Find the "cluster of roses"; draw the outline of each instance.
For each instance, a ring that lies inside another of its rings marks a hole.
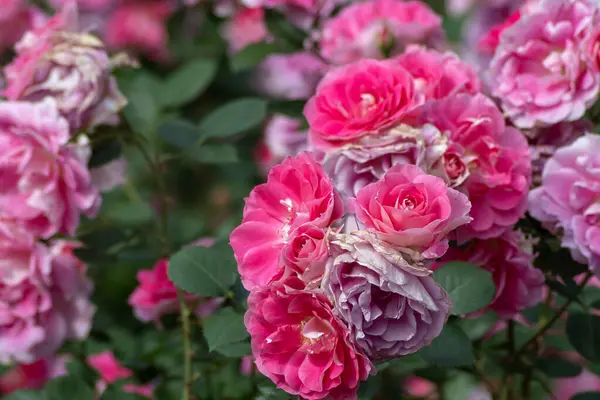
[[[82,133],[102,124],[118,122],[118,111],[126,104],[111,74],[111,62],[102,43],[96,37],[75,31],[75,9],[71,6],[24,35],[16,46],[16,58],[4,68],[6,87],[3,93],[7,100],[0,102],[0,302],[0,363],[31,363],[53,356],[66,339],[84,339],[88,334],[95,308],[89,301],[93,285],[86,275],[86,266],[73,254],[79,243],[63,237],[75,235],[81,215],[93,216],[99,208],[100,196],[87,165],[91,152],[88,138]]]

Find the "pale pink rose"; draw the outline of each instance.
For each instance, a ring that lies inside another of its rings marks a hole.
[[[129,303],[138,319],[144,322],[151,322],[159,323],[162,316],[166,314],[175,313],[179,312],[180,306],[176,286],[168,279],[168,260],[162,259],[156,263],[152,269],[142,270],[138,271],[137,276],[139,284],[129,298]],[[189,293],[185,293],[185,298],[188,304],[195,304],[194,313],[201,317],[206,317],[212,314],[224,301],[222,298],[204,299],[200,297]]]
[[[536,269],[533,265],[534,256],[531,241],[525,238],[520,231],[510,231],[497,238],[482,240],[476,239],[461,248],[451,248],[439,262],[430,268],[435,269],[447,262],[454,261],[466,261],[478,266],[490,272],[496,287],[495,296],[488,306],[483,310],[476,312],[473,316],[478,316],[487,309],[497,312],[500,317],[510,319],[516,316],[520,312],[539,303],[542,299],[544,287],[544,276],[541,270]]]
[[[65,365],[66,361],[66,356],[53,357],[41,359],[30,364],[20,364],[3,373],[0,377],[0,394],[8,394],[14,391],[29,389],[40,389],[50,380],[57,377],[65,375],[67,373]]]
[[[303,291],[304,283],[294,278],[252,291],[248,299],[248,310],[245,317],[246,327],[251,336],[252,349],[257,369],[274,382],[277,386],[290,394],[311,400],[324,399],[355,399],[360,381],[365,380],[374,368],[368,359],[356,351],[342,322],[335,318],[325,297],[317,292]]]
[[[280,278],[284,272],[281,260],[281,253],[284,246],[292,241],[295,229],[306,223],[310,223],[320,228],[325,229],[330,226],[344,214],[342,201],[322,167],[313,158],[312,153],[304,152],[293,158],[289,157],[271,170],[266,183],[256,186],[245,201],[244,216],[241,224],[232,232],[230,240],[244,287],[249,290],[267,285],[271,282]]]
[[[386,171],[394,165],[399,164],[413,164],[419,166],[423,166],[428,153],[433,153],[437,148],[426,146],[426,137],[439,135],[437,129],[429,124],[419,128],[415,128],[405,125],[399,125],[382,134],[363,137],[358,144],[349,144],[337,149],[327,152],[324,157],[323,164],[327,172],[333,179],[336,189],[346,198],[355,197],[361,188],[382,178]],[[435,133],[427,133],[428,130],[435,130]]]
[[[323,285],[324,292],[333,302],[335,315],[341,317],[348,327],[353,341],[362,352],[371,360],[383,360],[402,356],[413,353],[427,345],[440,334],[449,315],[451,303],[447,293],[435,282],[431,271],[408,255],[384,243],[376,241],[372,235],[364,231],[358,231],[351,234],[333,234],[330,243],[332,256]]]
[[[441,53],[435,50],[429,50],[420,46],[409,46],[404,53],[395,59],[415,78],[414,82],[415,90],[422,95],[428,100],[433,99],[438,99],[459,93],[476,94],[481,91],[481,85],[475,69],[470,65],[460,60],[454,53],[450,52]]]
[[[586,54],[584,41],[592,27],[599,25],[598,6],[586,0],[551,0],[545,2],[541,9],[521,18],[501,35],[500,42],[490,66],[493,94],[500,99],[503,110],[516,126],[522,128],[529,128],[580,119],[588,108],[594,104],[597,99],[600,88],[600,72],[597,67]]]
[[[600,70],[600,24],[595,24],[592,28],[585,40],[585,46],[586,54],[590,57],[592,61],[595,65],[596,69]]]
[[[302,122],[300,119],[292,118],[282,114],[275,114],[270,118],[265,127],[263,140],[259,145],[257,153],[257,161],[266,174],[273,166],[283,161],[288,156],[293,156],[306,149],[308,140],[308,132],[301,129]]]
[[[334,64],[346,64],[365,58],[383,59],[390,55],[400,54],[409,44],[423,44],[428,46],[439,47],[444,41],[444,34],[441,25],[442,19],[430,9],[425,3],[418,1],[380,0],[372,0],[353,4],[345,8],[337,15],[324,23],[319,42],[321,54],[326,60]]]
[[[26,31],[41,23],[44,17],[41,11],[35,8],[29,6],[27,0],[0,0],[0,54],[14,45],[23,35]]]
[[[408,71],[397,63],[388,61],[363,60],[331,70],[320,83],[315,94],[307,103],[304,109],[304,113],[310,128],[311,145],[317,149],[327,150],[356,142],[364,136],[378,134],[398,124],[404,116],[414,109],[416,105],[413,78]]]
[[[577,139],[570,145],[558,149],[551,158],[547,161],[542,174],[542,185],[531,192],[529,196],[529,211],[532,216],[545,224],[554,231],[562,233],[562,247],[569,248],[574,259],[582,263],[588,264],[591,270],[598,274],[600,270],[600,187],[600,136],[593,134],[588,134]]]
[[[40,101],[47,97],[51,97],[56,101],[59,111],[69,122],[72,133],[82,130],[89,130],[98,125],[105,124],[116,125],[119,121],[118,113],[126,104],[126,100],[120,92],[115,79],[111,74],[112,66],[111,61],[102,42],[92,35],[76,32],[78,25],[76,11],[73,7],[73,3],[69,3],[61,12],[36,29],[25,34],[16,47],[17,56],[4,69],[7,86],[3,94],[10,100]]]
[[[294,238],[282,249],[282,261],[285,266],[292,273],[298,275],[302,281],[314,287],[318,286],[325,272],[325,266],[329,256],[327,241],[327,231],[310,223],[308,223],[298,227],[290,236]]]
[[[249,45],[261,42],[267,39],[268,33],[264,18],[264,10],[260,8],[240,8],[235,13],[228,21],[224,24],[222,34],[227,41],[230,53],[234,53],[238,52]]]
[[[436,388],[435,384],[428,380],[415,376],[410,376],[403,380],[402,386],[403,392],[407,395],[412,397],[427,398],[431,394],[435,392]]]
[[[125,184],[126,180],[127,161],[124,156],[98,167],[90,169],[90,172],[93,185],[101,192],[108,192]]]
[[[570,400],[574,398],[574,396],[580,393],[591,392],[600,392],[600,377],[590,372],[586,369],[584,369],[581,374],[575,377],[558,379],[553,384],[555,400]]]
[[[101,12],[110,9],[116,2],[116,0],[76,0],[79,9],[86,11]],[[50,0],[51,5],[56,8],[61,8],[67,3],[74,1],[72,0]]]
[[[2,305],[0,307],[0,362],[4,363],[13,362],[30,363],[53,355],[67,339],[83,339],[88,335],[94,310],[89,301],[93,285],[85,276],[85,267],[73,254],[74,243],[58,240],[47,245],[37,241],[34,237],[12,225],[1,223],[0,228],[0,295]]]
[[[313,95],[318,83],[327,70],[326,64],[316,56],[308,52],[303,51],[289,54],[274,54],[267,57],[259,66],[256,72],[256,84],[257,90],[266,95],[277,99],[292,100],[302,100],[307,99]]]
[[[505,20],[498,24],[494,25],[484,37],[480,39],[479,46],[481,51],[493,55],[497,48],[500,42],[500,38],[504,32],[506,30],[520,20],[521,16],[521,10],[518,9],[514,12]]]
[[[394,246],[411,249],[420,252],[427,258],[437,258],[442,256],[448,248],[448,234],[459,226],[470,223],[471,219],[468,215],[471,207],[467,196],[447,186],[441,178],[427,174],[417,167],[409,164],[396,164],[385,173],[381,180],[370,184],[359,190],[355,200],[351,202],[358,221],[368,230],[375,233],[378,238]]]
[[[101,394],[106,389],[107,385],[129,378],[133,375],[133,371],[126,367],[122,366],[111,351],[105,351],[100,353],[94,354],[87,357],[87,364],[99,373],[100,379],[96,384],[97,392]],[[122,387],[123,392],[138,394],[144,397],[151,398],[152,396],[153,388],[150,384],[141,386],[130,383],[126,383]]]
[[[169,57],[167,46],[168,42],[167,21],[174,11],[171,3],[166,0],[154,0],[152,1],[144,1],[122,2],[112,13],[106,23],[104,38],[108,47],[114,49],[125,49],[140,53],[156,61],[166,61]]]
[[[297,26],[307,31],[311,29],[318,20],[318,18],[323,18],[328,16],[333,10],[336,5],[345,2],[345,0],[240,0],[243,5],[250,8],[275,8],[284,13],[288,21]]]
[[[0,157],[3,161],[0,170],[3,182],[0,188],[0,216],[5,219],[13,220],[22,225],[29,231],[37,235],[47,238],[57,233],[74,234],[79,222],[80,212],[93,217],[99,208],[100,200],[98,192],[92,185],[87,163],[89,156],[89,150],[84,137],[77,143],[67,144],[70,135],[67,121],[60,116],[54,102],[50,98],[38,103],[18,102],[0,102]]]
[[[461,94],[430,102],[423,109],[422,122],[434,125],[441,133],[440,137],[429,138],[430,145],[438,147],[436,155],[443,154],[443,157],[427,159],[426,172],[442,177],[450,186],[466,193],[472,205],[470,215],[474,220],[469,224],[458,229],[458,239],[462,242],[474,237],[484,239],[497,236],[510,229],[524,214],[527,207],[527,194],[531,179],[531,168],[529,150],[524,136],[517,130],[505,125],[503,116],[491,100],[482,95],[471,96]]]

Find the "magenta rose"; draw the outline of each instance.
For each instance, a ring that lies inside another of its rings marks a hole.
[[[545,224],[551,229],[562,234],[562,246],[570,249],[573,258],[580,262],[588,264],[591,270],[598,274],[600,273],[600,187],[600,136],[593,134],[588,134],[577,139],[572,144],[558,149],[551,158],[547,161],[542,174],[542,185],[529,194],[529,211],[531,215]]]
[[[361,138],[370,134],[377,134],[399,123],[402,118],[415,107],[415,94],[412,76],[401,65],[388,61],[363,60],[331,70],[320,83],[315,94],[307,103],[304,109],[304,114],[309,123],[311,143],[314,148],[326,150],[357,142]]]
[[[374,368],[369,360],[356,350],[350,339],[347,328],[333,314],[326,298],[317,292],[303,291],[304,283],[294,278],[252,291],[248,299],[248,310],[245,317],[246,327],[251,336],[252,350],[258,370],[273,381],[277,386],[292,395],[296,395],[309,400],[326,399],[355,399],[360,381],[365,380]]]
[[[264,16],[264,9],[260,8],[241,8],[236,10],[234,15],[224,24],[222,34],[227,41],[230,53],[235,53],[252,44],[264,41],[267,37],[268,33]]]
[[[333,300],[335,314],[341,317],[350,329],[351,336],[360,350],[372,360],[383,360],[413,353],[427,345],[440,334],[450,312],[451,305],[447,294],[434,280],[431,271],[408,256],[387,245],[374,241],[370,233],[360,231],[349,235],[342,234],[332,235],[331,242],[332,260],[328,266],[327,275],[323,283],[324,292]]]
[[[42,358],[52,356],[67,339],[83,339],[88,335],[95,308],[89,301],[92,289],[92,285],[85,275],[86,268],[72,253],[77,244],[60,240],[46,244],[39,242],[32,236],[14,225],[0,223],[0,257],[3,261],[0,270],[0,363],[18,362],[31,363]]]
[[[308,223],[298,227],[292,234],[293,239],[282,249],[282,261],[285,266],[290,272],[299,276],[302,281],[308,284],[312,287],[318,286],[325,271],[325,266],[329,257],[329,253],[327,243],[327,231],[312,224]]]
[[[436,258],[442,256],[448,248],[448,233],[460,226],[469,223],[471,219],[468,215],[471,207],[467,196],[447,186],[441,178],[429,175],[416,166],[407,164],[397,164],[388,170],[380,180],[359,190],[353,205],[356,216],[364,228],[375,233],[378,238],[392,245],[423,252],[425,258]]]
[[[101,395],[106,389],[108,385],[113,384],[125,379],[129,378],[133,375],[133,371],[121,365],[119,361],[112,352],[107,350],[100,353],[87,356],[87,364],[99,374],[100,378],[96,384],[96,391]],[[153,389],[152,385],[138,385],[131,383],[122,384],[122,391],[126,393],[132,393],[140,395],[141,397],[152,398]]]
[[[112,63],[102,42],[92,35],[77,32],[77,25],[71,21],[76,18],[71,4],[44,25],[26,34],[16,46],[17,56],[5,69],[7,84],[4,94],[9,100],[41,101],[46,97],[51,97],[56,101],[59,112],[69,122],[72,133],[82,130],[89,130],[98,125],[107,124],[116,125],[119,121],[118,113],[126,104],[126,100],[118,89],[116,79],[111,75]]]
[[[16,102],[0,102],[0,157],[3,161],[0,168],[3,183],[0,189],[0,217],[15,221],[34,234],[47,238],[57,233],[74,234],[79,222],[80,212],[93,217],[100,205],[100,198],[97,190],[93,187],[87,165],[90,151],[84,136],[76,143],[68,143],[70,135],[67,121],[60,116],[54,102],[50,98],[38,103]]]
[[[504,112],[518,128],[530,128],[580,119],[588,108],[597,101],[600,88],[600,72],[595,64],[587,54],[586,39],[594,27],[600,24],[597,5],[587,0],[553,0],[544,2],[544,7],[522,17],[502,33],[498,47],[490,65],[493,95],[499,98]]]
[[[478,316],[486,310],[494,310],[500,317],[508,319],[512,318],[520,312],[537,304],[542,301],[544,286],[544,276],[541,270],[536,269],[533,265],[534,256],[531,242],[526,239],[520,231],[510,231],[497,238],[482,240],[476,239],[468,243],[465,247],[457,248],[451,248],[437,265],[432,266],[433,270],[446,262],[455,261],[467,261],[490,272],[494,281],[496,289],[495,296],[488,306],[483,310],[476,312],[473,316]]]
[[[441,25],[442,19],[423,2],[419,1],[383,0],[371,0],[356,3],[346,7],[338,14],[325,22],[321,33],[319,45],[322,57],[331,63],[340,65],[357,61],[364,58],[384,59],[391,55],[400,54],[409,44],[421,44],[440,48],[444,41],[444,33]]]
[[[244,287],[249,290],[255,287],[262,287],[281,277],[283,270],[281,255],[283,247],[291,241],[296,228],[308,222],[324,230],[343,215],[343,206],[340,195],[336,192],[329,178],[321,166],[313,158],[312,153],[304,152],[293,158],[289,157],[271,170],[266,183],[256,186],[247,198],[242,223],[232,232],[230,240]]]
[[[484,239],[500,235],[511,228],[524,215],[527,205],[527,195],[531,179],[531,169],[529,148],[524,137],[518,130],[506,126],[502,114],[490,99],[482,95],[470,96],[463,93],[443,99],[431,101],[424,106],[421,121],[435,126],[441,132],[441,136],[429,138],[429,142],[439,147],[435,153],[441,157],[428,159],[426,171],[441,177],[451,186],[467,194],[472,206],[470,214],[474,221],[458,229],[458,238],[462,242],[474,237]]]

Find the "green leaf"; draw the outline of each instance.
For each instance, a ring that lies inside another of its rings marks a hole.
[[[600,400],[600,392],[586,392],[582,393],[579,393],[572,397],[571,400]]]
[[[94,400],[94,392],[84,381],[72,376],[63,376],[65,377],[60,377],[51,381],[45,386],[45,390],[48,400],[63,400],[67,399],[88,400]]]
[[[269,55],[275,53],[281,53],[281,45],[274,43],[266,43],[262,42],[249,45],[233,55],[229,59],[230,70],[235,73],[253,68]]]
[[[548,357],[538,358],[537,361],[537,367],[545,374],[549,377],[553,378],[574,377],[579,375],[582,371],[582,367],[569,361],[556,356],[546,356]]]
[[[214,144],[207,144],[196,148],[187,153],[189,157],[196,161],[206,164],[218,164],[235,163],[239,161],[236,148],[232,145],[228,144],[216,143]]]
[[[439,269],[434,272],[434,277],[440,286],[445,289],[452,301],[452,314],[455,315],[467,314],[481,309],[490,303],[494,296],[495,292],[495,286],[491,274],[487,271],[470,263],[454,261],[445,264]]]
[[[117,159],[121,156],[122,152],[120,141],[116,140],[109,140],[101,142],[97,145],[93,145],[93,149],[91,158],[88,164],[89,168],[93,168],[101,166]]]
[[[224,242],[219,242],[209,248],[201,247],[188,247],[181,250],[171,257],[168,272],[170,280],[180,288],[188,292],[204,296],[212,297],[221,296],[227,293],[229,289],[235,282],[237,265],[233,256],[232,251],[228,244]]]
[[[106,216],[110,219],[123,225],[133,226],[134,225],[139,225],[150,222],[155,216],[154,212],[148,204],[144,203],[117,203],[106,209]]]
[[[492,311],[488,311],[481,316],[477,318],[462,319],[458,321],[458,323],[469,338],[471,340],[476,340],[480,339],[483,335],[489,331],[491,327],[495,324],[498,319],[498,317],[496,313]]]
[[[289,19],[281,13],[276,11],[267,9],[265,12],[265,21],[269,33],[287,49],[294,50],[301,50],[304,46],[304,42],[307,37],[305,32],[297,28],[292,24],[289,23]]]
[[[26,390],[23,390],[15,392],[1,398],[4,400],[46,400],[47,398],[44,393],[40,391]]]
[[[159,105],[155,97],[156,89],[161,86],[161,82],[151,74],[141,73],[132,81],[120,86],[128,100],[128,104],[123,111],[126,120],[134,131],[143,135],[149,135],[155,131],[159,115]]]
[[[591,364],[587,366],[587,369],[594,374],[598,376],[600,376],[600,364]]]
[[[179,119],[165,122],[159,127],[158,132],[163,141],[177,148],[186,149],[193,145],[198,139],[200,135],[200,131],[196,126],[189,122],[184,120]]]
[[[166,80],[163,97],[161,101],[163,105],[175,108],[180,107],[192,101],[201,95],[211,82],[215,76],[217,69],[217,61],[209,59],[196,59],[185,64],[171,74]]]
[[[595,315],[580,313],[582,312],[575,312],[568,315],[566,326],[566,332],[570,342],[579,353],[588,360],[594,362],[600,362],[600,317]]]
[[[120,389],[113,387],[109,387],[102,395],[99,400],[142,400],[147,398],[140,395],[135,394],[131,393],[127,393]]]
[[[204,321],[204,336],[207,342],[210,351],[216,351],[223,354],[228,353],[227,348],[232,345],[239,345],[241,341],[247,339],[249,335],[244,324],[244,316],[235,312],[233,309],[228,307],[220,310]]]
[[[264,120],[267,110],[267,104],[265,100],[258,98],[243,98],[228,103],[220,107],[203,118],[199,125],[199,128],[205,138],[223,138],[232,136],[248,130],[258,125]]]
[[[418,352],[425,360],[432,364],[442,367],[454,367],[470,365],[474,363],[474,358],[472,344],[468,337],[460,327],[449,322],[438,337],[433,340],[431,344]]]

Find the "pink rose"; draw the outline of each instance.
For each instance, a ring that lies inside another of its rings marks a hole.
[[[30,364],[20,364],[3,373],[0,377],[0,394],[8,394],[14,391],[29,389],[40,389],[50,380],[59,376],[66,375],[67,371],[65,365],[66,361],[66,357],[54,357],[41,359]]]
[[[53,355],[66,339],[83,339],[89,334],[94,308],[89,302],[93,284],[85,277],[85,267],[72,253],[73,248],[78,247],[74,243],[58,240],[47,245],[37,241],[30,235],[12,225],[1,223],[0,228],[0,257],[3,261],[0,271],[0,362],[5,363],[14,361],[28,363]]]
[[[67,121],[60,117],[55,104],[52,100],[46,99],[39,103],[15,102],[0,102],[0,157],[3,161],[0,167],[0,174],[3,178],[3,184],[0,188],[0,216],[4,219],[14,220],[34,234],[47,238],[57,233],[74,234],[78,225],[80,212],[94,217],[100,203],[98,192],[92,185],[87,165],[89,157],[89,149],[83,136],[78,143],[67,144],[70,136]]]
[[[441,136],[428,138],[430,145],[438,148],[433,154],[442,156],[437,158],[433,157],[427,160],[427,172],[441,177],[451,186],[467,194],[472,206],[470,216],[474,219],[470,224],[460,228],[458,237],[461,242],[474,237],[484,239],[497,236],[510,229],[524,215],[527,205],[527,195],[531,177],[531,169],[529,151],[526,140],[520,132],[513,128],[506,127],[502,115],[491,100],[482,95],[471,96],[460,94],[431,102],[424,107],[421,122],[432,124],[441,131]]]
[[[273,54],[269,56],[260,64],[256,73],[256,85],[258,90],[265,95],[278,99],[291,100],[302,100],[307,99],[313,95],[318,83],[327,70],[326,64],[316,56],[308,52],[304,51],[290,54]]]
[[[578,393],[592,392],[596,392],[600,391],[600,377],[590,372],[585,368],[580,375],[570,378],[564,378],[554,381],[554,395],[557,400],[572,400]]]
[[[325,150],[356,142],[361,138],[370,134],[377,134],[399,123],[402,118],[416,106],[413,79],[409,72],[397,63],[388,61],[363,60],[331,70],[320,83],[315,94],[307,103],[303,111],[310,127],[311,144],[316,148]]]
[[[476,317],[489,308],[503,318],[511,319],[520,312],[539,303],[542,299],[544,287],[544,274],[533,266],[534,257],[531,242],[526,239],[520,231],[510,231],[497,238],[486,240],[475,239],[462,248],[451,248],[437,265],[431,266],[433,270],[449,261],[467,261],[489,271],[492,275],[496,288],[495,296],[486,309],[475,313]]]
[[[4,0],[0,2],[0,53],[4,53],[8,49],[14,45],[23,35],[28,30],[34,27],[43,21],[43,14],[40,10],[28,6],[28,2],[24,0]]]
[[[417,46],[409,46],[405,52],[395,59],[414,77],[415,91],[423,95],[426,100],[438,99],[460,93],[476,94],[481,91],[481,85],[475,69],[470,65],[460,60],[454,53],[450,52],[442,53],[435,50],[429,50],[423,47]]]
[[[574,259],[582,263],[588,264],[591,270],[598,273],[600,266],[600,205],[598,200],[600,196],[600,136],[593,134],[589,134],[581,137],[569,145],[558,149],[551,158],[547,161],[542,174],[542,185],[529,194],[529,211],[532,216],[545,224],[551,229],[562,233],[562,246],[569,249]]]
[[[298,227],[292,234],[293,239],[282,249],[282,263],[292,272],[298,275],[303,282],[310,283],[313,287],[317,287],[321,280],[325,271],[325,266],[329,257],[329,253],[327,243],[327,232],[321,228],[312,224],[308,223]]]
[[[585,40],[585,47],[586,53],[591,59],[595,64],[596,69],[600,71],[600,25],[594,25]]]
[[[341,317],[349,328],[352,339],[360,350],[371,360],[383,360],[413,353],[427,345],[440,334],[449,314],[451,305],[448,295],[434,280],[431,271],[395,248],[373,240],[371,234],[363,231],[359,231],[349,235],[333,234],[330,242],[332,257],[323,286],[326,295],[333,300],[335,315]]]
[[[293,156],[306,149],[308,140],[308,135],[307,131],[301,129],[302,121],[299,119],[292,118],[282,114],[274,114],[266,124],[264,132],[264,140],[259,145],[257,158],[258,163],[266,173],[275,165],[283,161],[288,156]]]
[[[79,8],[86,11],[91,11],[96,13],[108,10],[115,4],[116,0],[75,0]],[[59,8],[63,7],[67,3],[74,0],[50,0],[50,2],[55,8]]]
[[[312,29],[315,23],[318,22],[317,18],[323,18],[328,16],[333,10],[336,5],[346,2],[344,0],[240,0],[243,5],[250,8],[275,8],[283,12],[287,18],[286,19],[294,25],[308,31]]]
[[[104,38],[109,48],[116,49],[130,49],[141,53],[157,61],[164,61],[168,59],[168,34],[166,24],[167,20],[174,11],[171,3],[165,0],[122,2],[112,13],[106,23]]]
[[[553,0],[544,2],[544,7],[522,18],[502,33],[499,45],[490,66],[491,71],[493,95],[500,99],[504,111],[517,127],[527,128],[580,119],[588,108],[596,102],[600,88],[600,72],[586,55],[584,42],[592,27],[600,24],[597,5],[591,3],[586,0]]]
[[[487,34],[480,40],[479,45],[481,51],[488,53],[493,55],[497,48],[500,42],[500,38],[504,32],[506,30],[520,20],[521,16],[521,10],[516,10],[505,20],[500,23],[493,26]]]
[[[407,378],[405,378],[402,384],[403,392],[407,395],[412,397],[427,398],[431,394],[435,393],[436,388],[434,383],[428,380],[415,376],[410,376]]]
[[[128,378],[133,375],[133,371],[128,368],[122,366],[111,351],[105,351],[100,353],[94,354],[87,357],[87,364],[99,373],[101,379],[96,383],[97,391],[101,394],[106,388],[109,385]],[[152,397],[153,387],[150,385],[145,385],[141,386],[130,383],[126,383],[122,387],[123,392],[138,394],[144,397],[150,398]]]
[[[267,37],[268,33],[264,18],[264,10],[260,8],[241,8],[224,24],[222,34],[229,46],[230,53],[234,53],[238,52],[249,45],[264,41]]]
[[[273,381],[277,386],[292,395],[297,395],[310,400],[329,398],[334,399],[355,399],[359,383],[367,378],[373,367],[368,359],[356,351],[350,341],[347,330],[343,324],[334,317],[326,298],[317,292],[302,291],[304,284],[297,279],[293,278],[284,282],[280,282],[252,291],[248,299],[248,310],[245,317],[245,324],[251,336],[252,349],[258,370]]]
[[[306,223],[310,223],[324,230],[343,215],[342,201],[322,167],[314,160],[311,153],[304,152],[293,158],[289,157],[271,170],[266,183],[256,186],[247,198],[242,223],[232,232],[230,240],[244,287],[249,290],[264,286],[281,277],[283,270],[281,262],[282,248],[292,240],[297,227]]]
[[[430,9],[425,3],[418,1],[382,0],[372,0],[364,2],[359,2],[346,7],[341,12],[324,23],[320,38],[320,46],[321,54],[325,59],[334,64],[346,64],[365,58],[383,59],[390,55],[400,54],[408,44],[422,44],[435,47],[441,45],[444,40],[444,35],[441,25],[441,18]]]
[[[441,178],[426,174],[417,166],[406,164],[396,164],[386,172],[382,179],[359,190],[355,201],[352,202],[357,218],[366,229],[375,233],[379,239],[398,247],[409,248],[422,253],[425,258],[440,258],[448,248],[448,233],[460,226],[468,223],[472,220],[468,215],[471,206],[467,197],[463,194],[447,186]]]
[[[69,122],[72,133],[82,130],[89,130],[98,125],[105,124],[116,125],[119,121],[118,113],[126,104],[126,100],[118,89],[116,79],[111,75],[112,67],[111,61],[102,42],[95,37],[84,33],[77,33],[76,11],[73,7],[73,3],[69,3],[61,12],[41,26],[25,35],[16,46],[17,55],[5,69],[7,84],[4,94],[10,100],[39,101],[51,96],[56,102],[59,111]]]
[[[139,284],[129,298],[129,303],[138,319],[144,322],[148,322],[152,321],[158,323],[163,315],[180,311],[180,306],[176,286],[168,279],[168,260],[162,259],[156,263],[152,269],[138,271],[137,276]],[[198,296],[186,292],[185,297],[188,303],[196,303],[195,314],[201,317],[206,317],[212,314],[224,301],[222,298],[204,299]],[[201,242],[198,246],[205,246]]]

